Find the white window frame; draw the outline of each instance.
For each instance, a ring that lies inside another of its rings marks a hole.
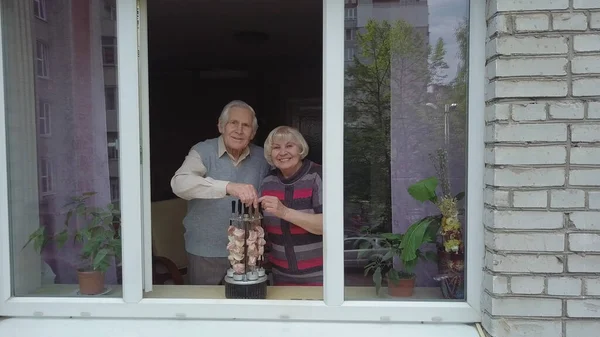
[[[38,123],[39,135],[42,137],[47,137],[51,136],[51,105],[47,102],[39,99],[38,106]]]
[[[49,78],[49,60],[48,56],[49,52],[49,46],[44,40],[36,39],[35,58],[36,63],[35,68],[36,77],[45,79]],[[41,62],[42,66],[42,74],[38,74],[38,63]],[[39,56],[41,52],[41,57]]]
[[[37,4],[39,12],[39,15],[36,15],[34,10],[34,16],[39,19],[45,21],[47,21],[47,15],[46,4],[46,0],[33,0],[34,5],[34,9]]]
[[[343,228],[338,225],[343,219],[343,199],[344,63],[339,61],[344,59],[344,0],[324,0],[323,78],[324,216],[324,301],[198,299],[143,298],[142,287],[143,278],[142,261],[148,261],[148,256],[142,256],[142,242],[148,243],[147,232],[149,228],[148,210],[141,207],[149,201],[148,181],[141,182],[142,173],[140,162],[140,136],[145,137],[143,153],[147,153],[147,81],[145,57],[140,58],[142,71],[138,73],[137,39],[136,22],[136,0],[117,0],[119,64],[128,66],[119,68],[119,129],[122,155],[120,159],[122,221],[127,225],[123,227],[123,278],[123,298],[11,297],[10,289],[11,273],[9,247],[9,220],[7,212],[0,212],[0,316],[89,317],[134,318],[239,319],[283,321],[317,321],[420,322],[469,323],[481,321],[480,305],[483,259],[483,240],[482,213],[483,209],[484,135],[483,127],[485,56],[485,2],[471,0],[470,20],[469,77],[469,124],[468,151],[467,236],[466,301],[344,301]],[[0,158],[6,158],[3,66],[0,67]],[[7,168],[6,160],[0,160],[0,209],[8,209]],[[141,31],[141,56],[146,53],[146,33]],[[145,0],[141,0],[141,26],[145,27]],[[140,135],[140,116],[142,121],[143,131]],[[138,79],[143,84],[138,88]]]

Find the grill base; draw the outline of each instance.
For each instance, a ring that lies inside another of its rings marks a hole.
[[[231,299],[266,299],[267,293],[267,278],[263,277],[256,281],[236,281],[229,277],[225,277],[225,292],[226,298]]]

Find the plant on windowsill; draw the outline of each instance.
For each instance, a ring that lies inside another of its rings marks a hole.
[[[78,270],[79,286],[79,293],[83,295],[96,295],[102,293],[105,289],[104,274],[115,259],[121,259],[120,212],[110,203],[105,207],[91,207],[87,205],[90,198],[97,193],[89,192],[72,198],[69,203],[65,206],[68,210],[65,222],[65,228],[53,235],[47,235],[45,225],[39,228],[30,235],[26,246],[33,242],[35,250],[40,253],[49,241],[55,241],[58,247],[62,248],[69,239],[80,246]],[[76,226],[71,226],[72,221],[76,222]]]
[[[431,202],[439,209],[441,214],[434,216],[438,223],[440,242],[436,242],[437,246],[439,276],[435,278],[441,282],[442,291],[445,298],[459,299],[464,298],[464,250],[462,225],[458,217],[459,213],[458,202],[463,199],[465,194],[461,192],[454,196],[450,195],[450,184],[448,176],[447,155],[445,150],[441,149],[432,158],[435,168],[440,180],[435,177],[426,178],[410,186],[407,192],[416,200],[422,202]],[[440,182],[442,193],[439,197],[436,191]]]
[[[384,253],[377,253],[370,256],[370,263],[365,266],[365,275],[372,273],[377,295],[379,295],[383,278],[387,278],[388,294],[395,297],[408,297],[412,296],[414,289],[416,277],[414,270],[420,260],[435,260],[436,256],[434,252],[423,252],[421,248],[423,244],[434,242],[438,228],[435,217],[427,217],[411,225],[404,234],[386,233],[382,233],[375,236],[378,239],[380,247],[384,249]],[[374,242],[373,238],[366,238],[361,249],[367,248]],[[401,268],[394,267],[394,258],[398,258]]]

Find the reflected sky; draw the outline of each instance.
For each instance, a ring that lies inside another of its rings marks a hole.
[[[448,75],[447,80],[451,80],[455,78],[459,59],[459,48],[454,34],[456,29],[459,24],[468,14],[468,0],[428,0],[429,10],[429,20],[430,42],[433,47],[440,37],[443,39],[446,45],[446,61],[450,67],[446,73]]]

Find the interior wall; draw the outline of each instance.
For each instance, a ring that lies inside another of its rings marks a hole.
[[[150,108],[151,195],[152,201],[168,200],[175,197],[171,190],[170,179],[182,163],[190,148],[199,141],[218,136],[217,119],[224,105],[235,99],[244,100],[255,109],[260,124],[254,143],[261,146],[270,131],[277,125],[292,124],[287,102],[297,99],[322,99],[322,74],[321,67],[299,64],[294,66],[274,66],[267,69],[251,72],[247,78],[213,79],[200,79],[194,72],[178,71],[161,72],[158,68],[149,68]]]

